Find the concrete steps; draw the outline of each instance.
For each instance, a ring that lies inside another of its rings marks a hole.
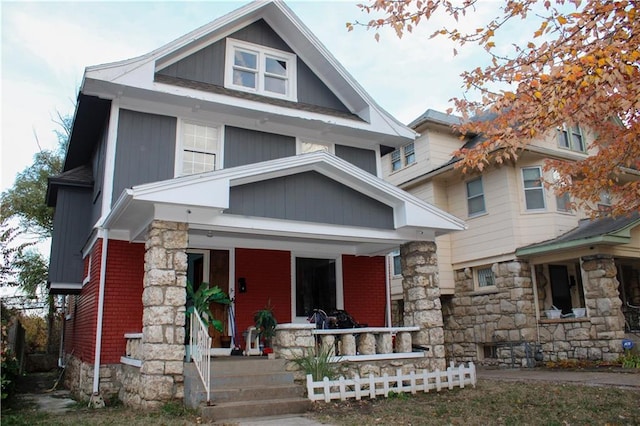
[[[185,405],[199,410],[204,419],[215,421],[230,419],[305,413],[312,403],[304,396],[305,388],[294,383],[292,373],[285,371],[285,364],[283,360],[271,360],[261,357],[225,357],[212,360],[210,404],[206,405],[206,393],[193,363],[185,363],[185,381],[184,385]]]

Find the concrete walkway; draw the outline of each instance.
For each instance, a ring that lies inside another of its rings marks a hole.
[[[610,371],[576,370],[556,370],[536,368],[518,369],[489,369],[479,368],[477,372],[478,379],[496,380],[518,382],[536,382],[567,383],[592,386],[607,386],[640,389],[640,373],[636,372],[626,372],[622,370]]]

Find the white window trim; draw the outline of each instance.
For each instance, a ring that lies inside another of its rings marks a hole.
[[[88,283],[90,282],[91,274],[92,261],[92,257],[93,256],[89,255],[88,263],[87,272],[86,276],[84,277],[82,283],[82,287],[83,287]]]
[[[297,101],[297,66],[296,55],[291,53],[227,37],[226,42],[225,75],[224,86],[227,88],[252,93],[275,98],[279,98],[293,101]],[[240,49],[255,52],[258,56],[257,71],[258,75],[255,89],[233,83],[233,68],[235,53],[235,49]],[[278,59],[283,60],[287,63],[287,76],[286,80],[287,86],[286,94],[281,94],[264,90],[264,56],[274,57]]]
[[[390,264],[392,272],[391,275],[394,278],[401,278],[402,276],[402,271],[400,271],[400,274],[396,274],[395,271],[395,257],[400,257],[400,251],[399,249],[390,253],[389,256],[391,261]]]
[[[307,258],[330,259],[335,259],[336,279],[336,309],[344,309],[343,269],[342,256],[329,255],[325,255],[317,253],[299,252],[291,252],[291,313],[292,323],[308,323],[306,316],[297,316],[296,307],[297,298],[296,285],[296,258],[301,257]]]
[[[543,181],[542,183],[543,175],[542,168],[539,166],[528,166],[523,168],[522,166],[520,176],[522,181],[521,183],[523,199],[524,208],[526,212],[539,212],[546,211],[547,209],[546,193],[545,191]],[[526,200],[526,194],[527,190],[536,190],[539,188],[525,188],[525,182],[524,171],[528,169],[538,169],[540,178],[540,190],[542,191],[542,195],[543,207],[539,208],[528,208]]]
[[[558,139],[558,147],[561,149],[569,150],[573,152],[580,153],[586,153],[587,149],[584,132],[581,126],[577,124],[574,126],[568,126],[565,122],[563,125],[558,127],[557,129],[561,134],[565,134],[569,137],[567,141],[569,146],[562,146]],[[574,131],[573,133],[574,127],[577,128],[579,134],[581,138],[583,149],[577,149],[574,145],[573,137]]]
[[[302,148],[302,144],[307,143],[327,146],[329,154],[335,154],[335,145],[333,142],[329,142],[316,140],[305,138],[296,138],[296,151],[297,155],[303,154]]]
[[[218,170],[222,168],[224,157],[223,141],[224,139],[224,131],[225,127],[219,123],[208,122],[186,118],[178,118],[176,128],[175,160],[174,165],[174,177],[186,176],[183,173],[183,157],[184,151],[183,146],[184,132],[184,124],[187,123],[202,126],[212,127],[218,129],[218,138],[214,166],[214,170]]]

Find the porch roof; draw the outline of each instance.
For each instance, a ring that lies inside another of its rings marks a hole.
[[[613,217],[606,217],[594,220],[588,219],[581,220],[577,227],[554,239],[522,247],[516,250],[517,257],[527,257],[545,254],[556,251],[580,248],[587,246],[598,245],[617,245],[630,243],[631,239],[631,230],[640,224],[640,213],[636,213],[629,216]]]
[[[313,246],[315,251],[323,247],[328,253],[341,249],[343,253],[362,254],[374,254],[383,253],[409,241],[432,241],[435,236],[466,228],[463,221],[425,202],[336,156],[325,152],[306,154],[177,178],[136,186],[123,192],[102,225],[109,230],[112,237],[132,241],[144,241],[146,228],[153,219],[189,223],[191,243],[201,237],[201,243],[207,243],[206,238],[215,235],[216,244],[223,242],[228,246],[265,247],[299,245],[300,249]],[[230,204],[230,188],[241,185],[302,173],[314,171],[392,208],[393,212],[393,229],[385,229],[236,215],[225,213]]]

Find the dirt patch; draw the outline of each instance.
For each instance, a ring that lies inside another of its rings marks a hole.
[[[16,382],[16,393],[21,394],[35,393],[36,394],[43,393],[49,390],[52,390],[55,383],[59,376],[59,371],[55,369],[45,372],[29,373],[29,374],[19,377]]]

